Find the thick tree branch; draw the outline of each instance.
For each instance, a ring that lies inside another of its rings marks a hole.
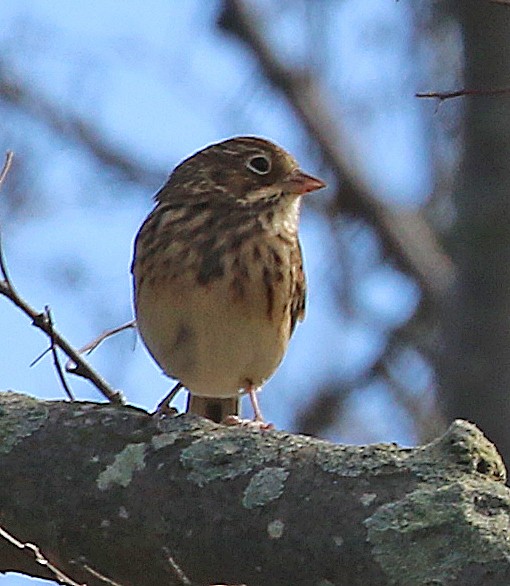
[[[122,406],[40,401],[14,393],[0,393],[0,524],[20,541],[36,544],[49,561],[74,580],[93,586],[105,585],[89,569],[124,586],[183,585],[174,568],[175,564],[193,585],[232,584],[275,586],[325,584],[339,586],[440,583],[461,585],[507,584],[510,579],[510,546],[506,535],[510,505],[510,491],[504,486],[505,472],[496,450],[471,423],[457,421],[444,436],[424,447],[403,450],[394,445],[336,446],[307,437],[226,427],[189,415],[161,419],[134,408]],[[0,571],[12,570],[52,578],[7,541],[0,539]]]
[[[331,212],[351,213],[363,218],[377,229],[386,250],[404,271],[412,275],[421,285],[425,297],[437,301],[450,287],[453,277],[453,267],[424,218],[420,214],[396,212],[376,199],[362,173],[356,157],[354,145],[324,96],[324,92],[308,72],[292,70],[281,61],[263,36],[261,24],[243,0],[224,0],[219,23],[220,28],[246,45],[256,59],[265,77],[272,86],[281,91],[296,114],[320,149],[325,160],[332,168],[343,187]]]

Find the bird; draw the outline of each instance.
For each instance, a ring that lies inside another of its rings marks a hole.
[[[255,424],[266,425],[255,394],[279,367],[297,323],[305,316],[306,283],[298,231],[301,196],[326,186],[322,180],[302,171],[294,157],[273,142],[256,136],[237,136],[205,147],[180,163],[154,197],[155,206],[144,221],[135,238],[132,265],[134,309],[139,333],[148,351],[165,374],[179,381],[174,390],[184,387],[189,391],[187,412],[204,416],[216,422],[239,423],[239,399],[244,392],[250,396]]]

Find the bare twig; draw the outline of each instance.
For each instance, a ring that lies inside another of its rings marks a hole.
[[[2,169],[0,173],[0,191],[11,167],[14,155],[13,151],[7,151],[4,164]],[[0,275],[3,281],[12,289],[13,288],[7,269],[5,261],[2,250],[1,241],[1,232],[0,234]]]
[[[168,561],[175,575],[180,582],[184,586],[192,586],[192,583],[170,553],[167,547],[163,547]]]
[[[32,319],[33,324],[47,334],[51,341],[53,346],[57,346],[63,350],[68,357],[76,363],[81,375],[86,378],[95,385],[98,390],[110,401],[116,403],[121,403],[123,399],[121,393],[115,390],[106,382],[102,376],[98,374],[69,342],[53,328],[51,321],[46,312],[38,312],[25,301],[15,288],[9,276],[3,252],[0,232],[0,293],[9,299],[28,316]],[[1,187],[11,165],[13,155],[8,151],[3,169],[0,173],[0,187]]]
[[[420,92],[415,94],[415,97],[420,98],[433,98],[442,102],[443,101],[460,97],[471,96],[481,96],[488,97],[505,95],[510,94],[510,88],[497,88],[493,89],[488,89],[484,90],[480,89],[462,89],[445,92]]]
[[[8,150],[6,154],[4,165],[0,173],[0,188],[1,188],[10,169],[13,160],[14,154],[12,151]]]
[[[86,584],[79,584],[73,580],[50,562],[41,552],[39,548],[34,544],[26,542],[24,543],[20,541],[13,536],[2,527],[0,525],[0,537],[1,537],[19,549],[29,552],[36,563],[47,568],[58,582],[70,586],[86,586]]]
[[[83,562],[82,567],[93,576],[109,586],[123,586],[123,585],[105,576],[87,564]]]
[[[45,313],[48,324],[50,331],[50,338],[51,342],[50,347],[53,357],[54,365],[57,372],[62,385],[66,394],[71,401],[75,400],[70,388],[69,387],[65,378],[64,374],[58,355],[57,351],[57,347],[55,343],[53,322],[50,308],[47,304],[45,307]]]
[[[185,386],[181,382],[177,382],[173,388],[170,391],[158,405],[154,413],[154,414],[163,413],[167,413],[170,408],[170,404],[173,400],[177,394]]]
[[[191,582],[182,569],[177,563],[169,551],[165,546],[163,549],[167,557],[167,561],[168,561],[177,578],[183,586],[193,586],[193,582]],[[210,586],[230,586],[225,584],[216,584]],[[244,584],[239,584],[237,585],[230,585],[233,586],[247,586]]]
[[[362,167],[356,159],[349,134],[332,110],[321,89],[309,72],[290,69],[277,56],[264,37],[263,28],[253,12],[243,0],[225,0],[218,24],[222,30],[236,37],[250,49],[257,60],[263,73],[271,85],[282,92],[297,116],[321,150],[324,159],[332,168],[343,185],[341,201],[335,202],[335,206],[342,210],[362,217],[376,228],[386,250],[396,261],[403,270],[411,274],[420,284],[425,297],[437,301],[448,291],[453,279],[453,267],[451,261],[442,250],[431,229],[419,213],[400,214],[378,201],[373,195],[369,184],[360,171]]]
[[[32,319],[32,324],[43,331],[53,340],[54,344],[61,348],[70,359],[77,364],[81,376],[88,379],[109,401],[116,403],[122,403],[123,400],[120,392],[113,389],[100,374],[95,371],[91,366],[65,338],[50,326],[48,319],[45,313],[38,312],[32,307],[4,280],[0,282],[0,293],[9,299],[30,318]],[[0,246],[0,257],[2,255]]]
[[[29,365],[30,369],[31,368],[34,366],[41,360],[50,352],[51,352],[51,346],[49,346],[38,355]]]
[[[136,328],[136,320],[132,320],[121,325],[104,331],[94,339],[78,350],[79,354],[89,354],[99,346],[104,341],[108,338],[127,329]],[[65,367],[66,371],[76,375],[81,376],[81,372],[77,366],[72,360],[67,360]]]

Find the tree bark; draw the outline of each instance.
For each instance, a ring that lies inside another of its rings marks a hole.
[[[443,401],[449,418],[463,417],[476,421],[496,444],[505,460],[510,461],[510,326],[510,105],[508,97],[476,95],[462,98],[465,104],[465,150],[455,197],[457,220],[450,237],[450,253],[457,270],[456,292],[445,300],[442,324],[444,331],[444,349],[439,372]],[[507,39],[510,26],[510,10],[506,7],[474,0],[464,0],[450,5],[462,26],[465,50],[465,88],[469,90],[492,90],[510,86],[510,44]]]
[[[507,539],[510,492],[504,484],[506,474],[497,451],[473,424],[457,420],[444,436],[423,447],[404,449],[394,445],[342,446],[282,432],[265,432],[215,425],[205,419],[184,415],[159,419],[133,407],[78,403],[40,401],[17,393],[0,393],[0,524],[20,541],[36,543],[48,560],[75,580],[93,586],[106,584],[93,571],[124,586],[200,584],[293,585],[305,586],[454,584],[501,585],[510,583],[510,545]],[[51,578],[52,574],[6,540],[0,539],[0,570]]]

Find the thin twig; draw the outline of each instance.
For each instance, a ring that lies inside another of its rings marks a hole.
[[[51,352],[51,347],[52,346],[48,347],[39,354],[29,365],[30,369],[31,368],[34,366],[41,360],[50,352]]]
[[[0,189],[11,167],[14,155],[13,151],[7,150],[4,165],[1,172],[0,173]]]
[[[51,342],[50,349],[52,353],[53,357],[54,365],[59,377],[61,383],[63,387],[65,392],[70,400],[74,401],[75,399],[69,386],[67,382],[58,356],[57,347],[55,343],[53,321],[50,308],[47,304],[45,307],[45,312],[48,324],[50,331],[50,338]]]
[[[13,545],[21,550],[25,550],[31,553],[36,563],[48,569],[53,574],[55,579],[60,583],[70,586],[86,586],[86,584],[80,584],[74,581],[55,566],[42,554],[39,548],[34,544],[26,542],[24,543],[20,541],[0,526],[0,536]]]
[[[47,317],[44,312],[38,312],[32,307],[5,281],[0,281],[0,293],[9,299],[31,319],[34,326],[40,329],[53,339],[55,344],[62,349],[71,360],[77,364],[77,369],[82,377],[86,378],[110,401],[114,403],[122,403],[123,401],[121,393],[111,387],[101,375],[94,370],[91,366],[65,338],[49,325]],[[0,244],[0,258],[2,253]]]
[[[132,320],[121,325],[104,331],[93,340],[77,350],[81,354],[89,354],[99,346],[104,341],[108,338],[127,329],[136,328],[136,320]],[[79,376],[81,375],[76,365],[72,360],[67,360],[65,367],[66,371]]]
[[[12,282],[9,276],[5,259],[3,254],[3,250],[0,232],[0,294],[5,296],[28,316],[32,319],[33,325],[37,327],[47,334],[53,344],[61,348],[68,357],[75,362],[81,376],[88,379],[109,401],[116,403],[123,403],[122,394],[112,388],[100,374],[95,371],[73,346],[61,335],[53,328],[51,321],[45,312],[38,312],[25,301],[17,291]],[[0,173],[0,189],[12,163],[13,154],[9,151],[6,156],[6,159],[2,170]]]
[[[167,560],[176,576],[183,586],[192,586],[192,583],[174,559],[167,548],[163,546],[163,550],[164,550],[167,557]]]
[[[185,386],[181,382],[177,382],[175,385],[159,404],[153,414],[163,413],[168,413],[171,403],[177,394]]]
[[[415,97],[420,98],[432,98],[443,101],[460,97],[471,96],[479,96],[490,97],[510,94],[510,88],[495,88],[493,89],[462,89],[445,92],[420,92],[415,94]]]
[[[84,569],[92,575],[100,580],[109,586],[123,586],[123,585],[105,576],[85,563],[83,563],[82,566]]]
[[[11,167],[14,155],[13,151],[6,151],[5,161],[3,167],[0,173],[0,191]],[[14,291],[7,269],[5,261],[2,250],[1,241],[1,232],[0,235],[0,273],[3,280]]]

